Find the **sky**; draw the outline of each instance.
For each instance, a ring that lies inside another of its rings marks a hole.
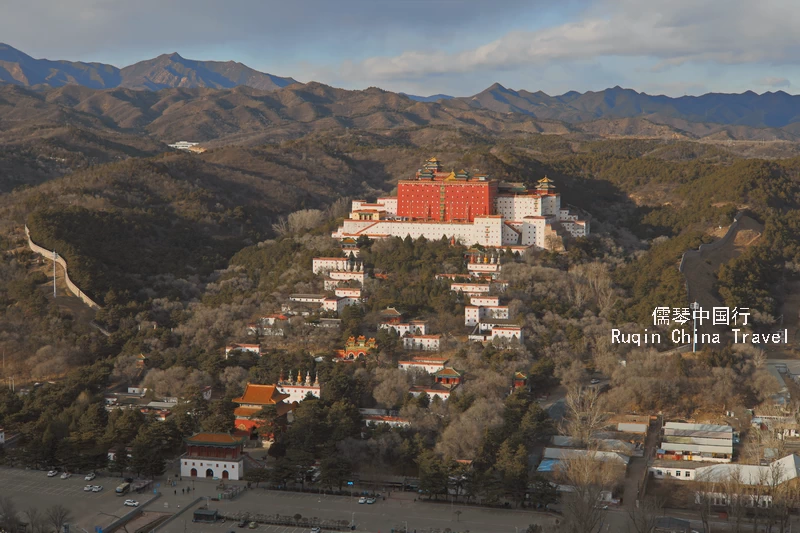
[[[0,9],[0,40],[36,58],[105,62],[120,67],[172,51],[191,59],[238,61],[258,70],[303,81],[317,81],[350,90],[373,86],[417,95],[445,94],[468,97],[497,82],[509,88],[558,94],[573,90],[583,92],[617,86],[668,96],[696,95],[708,92],[783,91],[795,94],[800,84],[800,4],[797,0],[387,0],[3,0]]]

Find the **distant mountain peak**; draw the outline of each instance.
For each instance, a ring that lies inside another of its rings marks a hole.
[[[40,86],[60,87],[66,85],[81,85],[96,89],[122,88],[157,90],[176,87],[204,87],[222,89],[245,85],[260,90],[270,91],[295,83],[295,80],[257,71],[240,63],[232,61],[198,61],[185,58],[177,52],[162,54],[152,59],[142,61],[120,69],[114,66],[98,63],[89,63],[35,59],[3,42],[0,46],[0,61],[11,63],[11,67],[0,67],[0,82],[29,87]]]
[[[513,92],[508,89],[504,86],[498,82],[496,82],[486,89],[486,91],[494,91],[509,92]]]
[[[438,94],[427,96],[423,96],[413,95],[401,92],[397,94],[399,94],[408,98],[414,101],[420,102],[424,102],[428,103],[437,102],[443,100],[450,100],[456,97],[444,94]]]

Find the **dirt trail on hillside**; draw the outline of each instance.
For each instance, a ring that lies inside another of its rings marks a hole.
[[[747,247],[752,246],[758,242],[764,229],[763,225],[748,216],[742,216],[733,236],[728,242],[714,250],[702,250],[699,256],[695,254],[688,255],[685,260],[683,272],[688,284],[690,302],[698,301],[703,310],[711,312],[712,308],[724,306],[713,289],[716,279],[714,274],[722,264],[726,263],[742,254]],[[714,327],[709,325],[701,327],[701,332],[708,333],[729,333],[729,327]]]

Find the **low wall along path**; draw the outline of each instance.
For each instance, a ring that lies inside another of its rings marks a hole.
[[[76,285],[70,279],[68,273],[67,264],[63,257],[57,256],[56,261],[64,270],[64,274],[65,282],[69,290],[77,297],[83,301],[86,305],[95,310],[102,309],[102,307],[90,298]],[[25,231],[29,248],[34,252],[51,261],[53,260],[54,252],[46,249],[34,243],[31,238],[29,229],[26,224]]]

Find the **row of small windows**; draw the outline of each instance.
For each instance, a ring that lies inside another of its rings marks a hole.
[[[683,471],[677,470],[676,470],[674,475],[676,476],[674,477],[681,477],[681,472]],[[685,473],[684,477],[689,478],[691,475],[690,471],[685,471]],[[656,473],[660,476],[661,476],[665,474],[661,470],[657,470]],[[666,475],[668,476],[672,476],[672,475],[670,471],[666,471]]]
[[[205,465],[201,462],[199,466],[211,466],[211,463],[209,463]],[[233,464],[229,466],[233,469],[237,468],[236,467],[236,466],[237,465]],[[185,461],[183,465],[188,466],[188,461]],[[192,466],[196,466],[196,462],[192,462]],[[218,463],[214,466],[218,467],[220,466]],[[223,465],[224,466],[227,468],[227,466]]]

